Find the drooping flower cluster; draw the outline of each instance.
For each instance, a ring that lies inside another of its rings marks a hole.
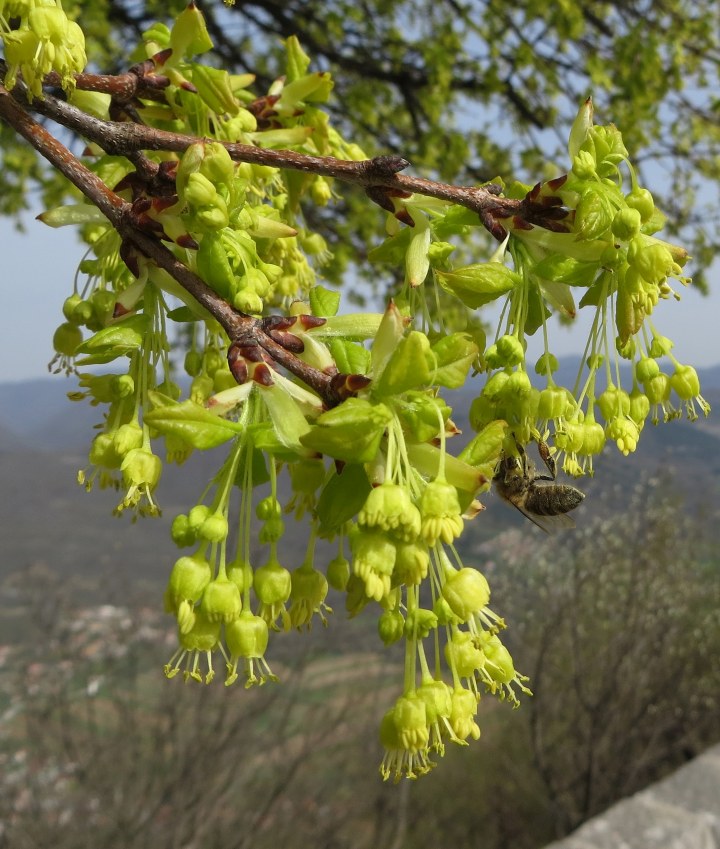
[[[20,75],[28,89],[29,97],[43,99],[42,86],[44,77],[51,72],[57,72],[65,92],[72,93],[75,86],[74,74],[83,71],[87,62],[84,33],[79,25],[67,17],[59,0],[1,0],[0,5],[0,38],[3,42],[7,67],[4,83],[9,90],[15,86]],[[9,23],[13,19],[18,19],[18,25],[10,28]]]
[[[470,238],[480,219],[463,207],[414,195],[385,197],[389,236],[369,257],[403,270],[405,281],[384,313],[338,314],[340,295],[316,283],[318,270],[329,256],[325,240],[307,226],[302,204],[327,205],[334,197],[325,177],[233,161],[227,141],[360,160],[363,152],[342,140],[319,107],[333,86],[327,73],[312,73],[296,39],[287,39],[287,73],[259,98],[248,92],[252,79],[203,65],[191,58],[211,47],[199,10],[191,4],[171,29],[158,24],[145,34],[142,49],[169,82],[162,99],[146,103],[143,118],[157,128],[203,138],[181,153],[148,154],[142,170],[123,157],[102,156],[91,166],[104,182],[130,203],[139,227],[157,236],[231,308],[258,319],[274,344],[320,375],[341,379],[345,394],[325,395],[291,376],[254,340],[230,339],[217,321],[170,276],[124,242],[88,204],[59,208],[42,216],[52,226],[79,222],[90,249],[80,268],[87,282],[67,299],[54,341],[56,371],[127,360],[127,373],[83,374],[73,396],[107,408],[80,481],[124,490],[117,510],[158,513],[154,492],[163,466],[153,445],[164,437],[167,460],[181,463],[194,451],[229,445],[226,460],[197,505],[174,519],[171,538],[184,551],[171,569],[164,604],[177,623],[178,649],[165,667],[166,676],[210,683],[224,665],[227,686],[242,678],[247,686],[276,680],[265,657],[275,632],[309,628],[316,616],[326,625],[328,587],[344,593],[347,612],[375,611],[382,643],[405,642],[403,687],[380,725],[385,779],[425,774],[448,741],[460,744],[479,737],[477,705],[484,692],[513,703],[529,689],[500,638],[505,622],[489,608],[490,589],[482,572],[463,563],[455,543],[482,506],[477,499],[503,467],[514,470],[530,440],[545,441],[549,469],[560,451],[566,472],[592,471],[592,462],[610,439],[626,454],[634,449],[645,421],[707,411],[694,369],[677,361],[649,320],[657,300],[672,295],[668,279],[683,279],[684,252],[654,237],[662,221],[647,190],[640,188],[617,129],[594,126],[586,103],[571,133],[569,174],[533,188],[511,184],[505,196],[521,200],[526,217],[496,217],[485,225],[504,240],[489,262],[452,266],[453,239]],[[583,290],[579,305],[596,313],[575,387],[559,386],[549,340],[550,313],[576,314],[574,289]],[[456,457],[446,445],[457,430],[441,391],[463,387],[471,370],[486,374],[469,416],[476,435]],[[281,547],[288,513],[307,520],[310,530],[305,554],[291,561]],[[500,297],[506,299],[501,321],[490,344],[471,312]],[[168,321],[176,323],[189,385],[186,398],[171,369]],[[527,338],[541,329],[545,346],[533,370],[526,361]],[[318,538],[335,542],[338,554],[324,565],[315,551]],[[287,468],[293,497],[281,504],[276,475]],[[632,387],[622,387],[619,359],[632,362]],[[251,556],[251,542],[263,546],[263,557]]]

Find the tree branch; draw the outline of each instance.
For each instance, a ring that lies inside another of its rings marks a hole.
[[[546,221],[522,200],[498,197],[499,188],[492,184],[485,186],[456,186],[423,178],[398,174],[411,163],[399,156],[381,157],[363,161],[348,161],[329,156],[312,156],[288,150],[273,150],[237,143],[223,143],[234,161],[301,171],[329,177],[369,189],[385,189],[401,195],[418,194],[457,204],[477,213],[484,224],[488,216],[494,220],[516,218],[530,224],[548,226]],[[28,107],[97,144],[110,155],[125,155],[142,150],[171,151],[182,153],[190,146],[204,140],[197,137],[160,130],[135,123],[100,120],[51,95],[46,95],[45,99],[33,101]],[[104,91],[111,87],[107,81],[100,77]],[[86,82],[95,80],[94,76],[86,75]]]
[[[158,266],[166,271],[202,306],[216,319],[226,332],[231,342],[246,346],[259,346],[277,363],[284,367],[316,392],[328,406],[334,406],[359,388],[363,378],[355,375],[329,375],[305,363],[284,347],[264,331],[262,321],[235,310],[200,278],[175,257],[169,249],[154,237],[142,231],[136,224],[132,206],[112,191],[92,172],[46,130],[29,116],[4,87],[0,85],[0,116],[89,199],[105,216],[122,237]]]

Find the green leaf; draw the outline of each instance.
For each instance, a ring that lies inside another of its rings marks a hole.
[[[431,349],[435,362],[435,369],[430,371],[433,384],[441,385],[451,389],[463,386],[469,369],[478,354],[478,348],[467,333],[454,333],[442,338],[432,345]]]
[[[253,438],[253,445],[250,455],[250,470],[252,478],[252,486],[256,487],[268,482],[270,477],[267,465],[263,451],[258,446]],[[234,485],[242,490],[244,488],[246,471],[248,462],[248,453],[246,449],[241,452],[240,459],[234,481]],[[255,426],[248,427],[248,432],[252,431]]]
[[[197,315],[187,306],[182,306],[169,311],[168,310],[167,317],[171,320],[180,323],[193,322],[197,320]]]
[[[303,454],[300,444],[302,436],[310,430],[310,426],[295,400],[288,392],[276,385],[266,387],[260,387],[260,396],[263,400],[271,417],[279,441],[286,447],[297,453]]]
[[[386,263],[400,266],[403,262],[413,236],[413,229],[407,227],[402,229],[395,235],[387,239],[380,245],[372,249],[368,254],[368,261],[375,263]]]
[[[152,403],[157,404],[155,408],[145,413],[144,421],[162,434],[175,436],[195,448],[204,450],[221,445],[243,431],[243,426],[236,422],[216,416],[200,405],[190,400],[179,403],[167,404],[167,397],[150,391],[149,395]]]
[[[128,354],[142,346],[149,324],[149,317],[144,314],[137,314],[118,321],[107,327],[102,329],[79,345],[76,351],[76,356],[86,355],[77,361],[77,365],[105,364],[119,357]]]
[[[576,233],[579,240],[595,240],[604,234],[612,224],[613,214],[613,208],[609,201],[602,192],[594,189],[588,189],[582,195],[576,207],[575,216]]]
[[[587,287],[591,285],[598,271],[598,264],[594,262],[584,262],[565,255],[557,254],[550,254],[534,266],[533,273],[539,277],[549,281],[561,282],[571,286],[578,286]]]
[[[300,438],[301,444],[307,448],[340,460],[359,463],[371,462],[376,456],[383,434],[392,417],[390,410],[383,404],[372,404],[365,399],[349,398],[337,407],[321,415],[311,430]]]
[[[312,288],[309,294],[309,298],[312,314],[319,317],[331,317],[336,315],[340,304],[340,293],[318,285]]]
[[[370,352],[360,344],[342,339],[328,339],[325,343],[330,351],[339,371],[348,374],[367,374],[370,368]]]
[[[522,283],[520,275],[498,262],[487,262],[489,263],[474,264],[450,271],[435,271],[439,283],[445,290],[459,298],[465,305],[472,309],[476,309],[496,299]]]
[[[524,330],[527,335],[533,335],[542,324],[544,319],[547,319],[551,314],[547,308],[536,287],[529,287],[527,295],[527,312]]]
[[[393,406],[399,418],[407,439],[417,442],[426,442],[437,436],[440,429],[440,419],[446,421],[451,413],[451,409],[441,398],[433,396],[427,392],[412,391],[404,394],[402,398],[393,402]]]
[[[500,457],[502,450],[503,441],[507,432],[507,423],[502,420],[495,420],[484,427],[468,444],[459,455],[459,459],[473,466],[482,466],[488,464],[496,465]]]
[[[261,452],[271,454],[278,460],[284,462],[292,462],[306,457],[308,452],[301,448],[299,452],[291,449],[284,445],[277,436],[274,426],[271,422],[262,422],[249,427],[254,448]]]
[[[449,454],[445,454],[445,472],[447,481],[459,489],[473,494],[483,487],[488,488],[491,477],[465,462]],[[408,444],[407,449],[409,459],[419,472],[429,478],[435,478],[438,472],[441,452],[439,448],[429,444]]]
[[[392,397],[410,389],[426,385],[430,382],[431,378],[427,355],[430,349],[429,342],[426,335],[418,331],[412,331],[401,340],[383,368],[379,377],[375,379],[371,390],[374,396],[383,397]]]
[[[344,466],[341,473],[332,476],[320,494],[317,506],[317,516],[319,520],[319,531],[322,536],[331,536],[338,532],[344,524],[355,516],[363,506],[372,488],[362,465],[350,463]]]

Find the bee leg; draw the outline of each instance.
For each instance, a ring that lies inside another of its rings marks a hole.
[[[538,439],[538,450],[541,458],[550,472],[551,477],[542,476],[541,479],[548,480],[555,480],[557,475],[557,470],[555,458],[550,453],[550,449],[546,442]]]

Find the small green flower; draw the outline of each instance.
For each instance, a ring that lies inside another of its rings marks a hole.
[[[385,781],[392,777],[397,783],[402,777],[416,778],[427,773],[434,765],[428,758],[429,732],[425,702],[414,693],[399,698],[392,709],[383,717],[380,728],[380,738],[385,751],[380,771]]]
[[[254,576],[254,592],[260,603],[258,614],[270,625],[275,626],[277,619],[281,617],[283,629],[287,630],[290,626],[290,620],[284,605],[290,597],[292,586],[292,580],[291,573],[279,563],[275,557],[271,557],[268,562],[256,570]]]
[[[427,545],[421,542],[412,542],[410,543],[399,543],[395,544],[396,556],[392,578],[393,584],[409,586],[418,585],[427,577],[429,565],[429,554]]]
[[[324,602],[328,591],[328,580],[321,572],[313,567],[312,562],[306,560],[303,564],[291,573],[292,585],[290,596],[291,603],[289,613],[291,625],[297,629],[310,628],[313,615],[318,614],[324,627],[328,624],[324,611],[333,612]]]
[[[379,601],[389,593],[391,588],[391,577],[396,559],[396,547],[386,535],[379,531],[360,531],[353,534],[351,538],[351,548],[353,556],[353,572],[364,582],[366,594],[369,598]]]
[[[220,576],[208,584],[203,593],[200,607],[201,611],[208,621],[228,624],[238,618],[242,609],[242,603],[239,589],[236,583],[224,576]]]
[[[358,515],[358,524],[365,529],[377,529],[393,535],[404,542],[411,542],[419,537],[421,525],[421,517],[417,507],[413,503],[408,490],[396,484],[384,483],[371,491],[362,509]]]
[[[677,364],[674,372],[670,377],[671,388],[675,391],[685,407],[688,419],[692,421],[697,419],[698,415],[695,406],[696,400],[705,417],[710,414],[710,406],[700,393],[700,382],[696,371],[692,366]]]
[[[171,659],[164,667],[165,677],[172,678],[181,671],[181,665],[186,659],[185,668],[183,674],[185,681],[192,679],[202,683],[203,678],[198,668],[201,656],[205,656],[207,663],[207,672],[204,678],[204,683],[210,684],[215,675],[212,662],[212,652],[219,646],[220,623],[211,621],[200,613],[195,618],[192,628],[186,632],[180,631],[178,635],[180,646]]]
[[[384,645],[388,646],[400,640],[404,634],[405,620],[402,614],[399,610],[385,610],[378,619],[378,634]]]
[[[143,515],[159,515],[159,509],[153,500],[152,495],[159,481],[162,470],[162,462],[158,456],[144,448],[136,448],[129,451],[122,460],[121,469],[124,483],[127,488],[126,495],[116,509],[120,512],[128,508],[138,508]],[[142,505],[143,500],[148,503]]]
[[[449,720],[453,733],[459,740],[463,741],[470,737],[477,741],[482,733],[475,719],[478,705],[478,697],[470,690],[457,686],[452,690],[451,701],[451,711]]]
[[[424,702],[426,710],[426,722],[428,726],[430,735],[428,748],[443,756],[445,748],[443,737],[448,736],[455,742],[463,744],[456,736],[449,721],[452,713],[452,691],[446,683],[428,676],[417,690],[417,696]]]
[[[637,424],[630,418],[628,416],[617,418],[609,422],[606,428],[606,433],[609,439],[615,440],[618,448],[626,457],[630,453],[635,451],[639,437],[639,429]]]
[[[437,628],[438,622],[438,617],[434,611],[416,607],[415,609],[408,611],[405,621],[405,634],[408,639],[425,639],[431,632]]]
[[[232,685],[238,678],[237,665],[242,658],[247,688],[255,684],[264,684],[267,680],[278,681],[277,677],[272,672],[264,657],[269,638],[268,624],[266,620],[244,609],[238,618],[225,627],[225,637],[230,655],[227,665],[226,687]]]
[[[519,701],[513,687],[514,684],[522,693],[532,696],[532,692],[524,685],[528,678],[515,671],[513,660],[509,652],[496,635],[481,630],[479,637],[486,659],[486,663],[483,670],[486,683],[489,687],[491,693],[508,700],[515,706],[519,706]]]
[[[327,577],[329,585],[334,589],[342,592],[346,589],[350,575],[350,563],[341,553],[329,562],[327,569]]]
[[[445,645],[445,656],[449,667],[461,678],[473,680],[476,673],[483,668],[485,661],[485,656],[483,651],[475,645],[472,636],[469,632],[454,628],[450,639]]]
[[[422,494],[419,505],[422,520],[421,531],[421,536],[428,546],[433,547],[439,541],[449,545],[455,538],[459,537],[463,529],[463,521],[457,491],[455,487],[443,480],[438,479],[429,483]]]
[[[199,600],[212,577],[212,570],[208,561],[199,554],[180,557],[173,566],[165,593],[165,602],[167,612],[177,613],[181,602],[187,601],[193,604]]]
[[[442,594],[453,612],[463,622],[467,621],[476,613],[487,607],[490,599],[490,591],[488,583],[484,575],[474,568],[465,567],[447,577],[442,589]]]

